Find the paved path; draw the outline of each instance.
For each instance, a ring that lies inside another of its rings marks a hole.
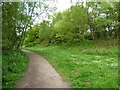
[[[30,61],[28,69],[21,80],[16,87],[19,88],[70,88],[67,82],[64,82],[62,78],[57,72],[45,59],[38,55],[30,51],[23,51],[29,56],[30,60]]]

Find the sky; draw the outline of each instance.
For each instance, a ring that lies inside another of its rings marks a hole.
[[[56,6],[57,7],[57,11],[62,11],[68,9],[71,5],[70,0],[58,0],[58,2]]]
[[[72,5],[76,5],[74,4],[79,1],[79,2],[84,1],[86,0],[72,0],[72,2],[71,4],[71,0],[56,0],[56,9],[57,7],[56,12],[62,12],[67,9],[71,7]],[[37,17],[34,23],[35,24],[39,23],[43,20],[41,20],[41,16],[39,17]],[[52,5],[53,7],[53,3],[49,3],[51,7]],[[44,19],[45,20],[47,20],[46,16]],[[43,18],[45,15],[42,15]],[[85,7],[85,2],[84,5]],[[39,10],[38,11],[39,13]]]
[[[71,5],[70,0],[55,0],[57,1],[56,4],[56,9],[57,7],[56,12],[61,12],[69,8],[70,8]],[[39,17],[40,16],[36,17],[35,22],[34,20],[34,24],[40,23],[42,20],[40,22],[41,16]],[[53,7],[53,3],[49,3],[51,7],[52,5]],[[41,15],[44,17],[46,15]],[[48,18],[43,18],[46,20]],[[39,10],[36,11],[39,12]],[[53,13],[52,12],[52,14],[53,14]]]
[[[58,2],[56,6],[57,6],[57,11],[63,11],[67,9],[72,5],[74,5],[77,1],[81,2],[82,1],[84,2],[87,1],[85,0],[72,0],[72,2],[71,4],[71,0],[58,0]],[[85,3],[84,3],[84,7],[85,5]]]

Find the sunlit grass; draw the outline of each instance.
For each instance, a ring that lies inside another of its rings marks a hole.
[[[118,87],[118,50],[117,46],[110,47],[108,46],[101,46],[94,44],[91,43],[90,47],[89,44],[84,46],[82,45],[83,44],[74,46],[66,45],[67,46],[61,45],[43,46],[37,45],[39,46],[30,47],[26,49],[28,49],[36,52],[46,58],[64,78],[65,80],[70,82],[72,87],[75,88],[114,88]]]

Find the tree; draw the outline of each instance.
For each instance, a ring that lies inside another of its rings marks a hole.
[[[37,24],[41,26],[38,29],[36,26],[31,29],[35,29],[35,32],[38,31],[39,31],[37,35],[38,36],[37,40],[39,41],[36,43],[41,43],[45,42],[46,44],[53,43],[60,43],[58,44],[64,43],[79,42],[84,39],[94,40],[101,39],[106,39],[117,38],[118,36],[118,29],[117,29],[119,25],[118,20],[118,14],[119,16],[117,9],[117,3],[103,2],[91,2],[87,3],[86,7],[82,4],[84,3],[77,3],[76,5],[72,6],[68,9],[62,12],[55,13],[49,20],[44,20],[39,24]],[[31,33],[33,33],[32,30]],[[35,33],[33,34],[35,35]]]
[[[30,29],[33,25],[33,20],[34,22],[35,17],[39,15],[39,16],[46,13],[47,15],[50,14],[46,11],[52,11],[52,9],[54,10],[53,8],[49,8],[45,2],[41,1],[41,2],[13,2],[4,2],[2,3],[3,9],[2,7],[3,14],[2,12],[3,19],[2,24],[3,22],[2,32],[3,30],[3,42],[2,40],[3,46],[2,44],[3,49],[18,49],[23,45],[26,34],[26,31]],[[36,9],[39,9],[40,12],[38,13]]]
[[[91,3],[87,3],[88,13],[89,16],[88,21],[90,23],[88,23],[91,34],[92,32],[92,37],[93,39],[102,38],[108,38],[112,37],[111,38],[113,37],[112,34],[115,33],[115,29],[117,24],[117,19],[118,15],[116,10],[115,7],[116,6],[115,3],[105,2],[99,2],[93,3],[92,1]]]
[[[17,22],[19,15],[19,9],[18,11],[20,3],[14,3],[10,2],[12,3],[7,2],[6,3],[2,3],[2,19],[3,17],[2,26],[2,40],[3,38],[2,43],[3,46],[2,47],[7,49],[11,49],[12,48],[13,49],[15,44],[17,43],[15,43],[18,39],[17,35],[16,30],[18,27],[17,26]]]
[[[75,5],[77,6],[73,6],[69,9],[60,14],[60,12],[57,17],[60,19],[58,21],[56,18],[56,22],[54,26],[54,27],[57,32],[56,37],[60,39],[61,37],[62,42],[72,42],[70,41],[75,40],[80,41],[81,39],[81,35],[84,34],[84,33],[87,28],[87,16],[86,9],[83,7],[79,5]]]

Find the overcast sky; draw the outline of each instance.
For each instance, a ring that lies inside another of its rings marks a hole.
[[[68,9],[71,5],[70,0],[58,0],[58,2],[56,6],[57,6],[57,11],[62,11]]]
[[[70,6],[75,4],[75,3],[79,1],[79,2],[83,1],[87,1],[85,0],[72,0],[72,2],[71,4],[71,0],[57,0],[56,6],[57,8],[56,12],[60,12],[59,11],[61,12],[69,8],[70,8]],[[39,23],[43,20],[41,20],[41,15],[39,18],[39,16],[35,19],[34,24]],[[53,5],[53,3],[48,3],[51,5]],[[42,16],[44,17],[46,15],[43,14]],[[47,18],[43,18],[46,20],[47,20]],[[85,3],[84,4],[85,6]],[[38,11],[39,13],[39,10]]]
[[[73,5],[77,2],[79,1],[80,2],[84,2],[84,6],[85,5],[85,1],[87,0],[72,0],[72,4],[71,4],[71,0],[58,0],[58,2],[56,6],[57,6],[57,11],[62,11],[67,9],[72,5]]]

